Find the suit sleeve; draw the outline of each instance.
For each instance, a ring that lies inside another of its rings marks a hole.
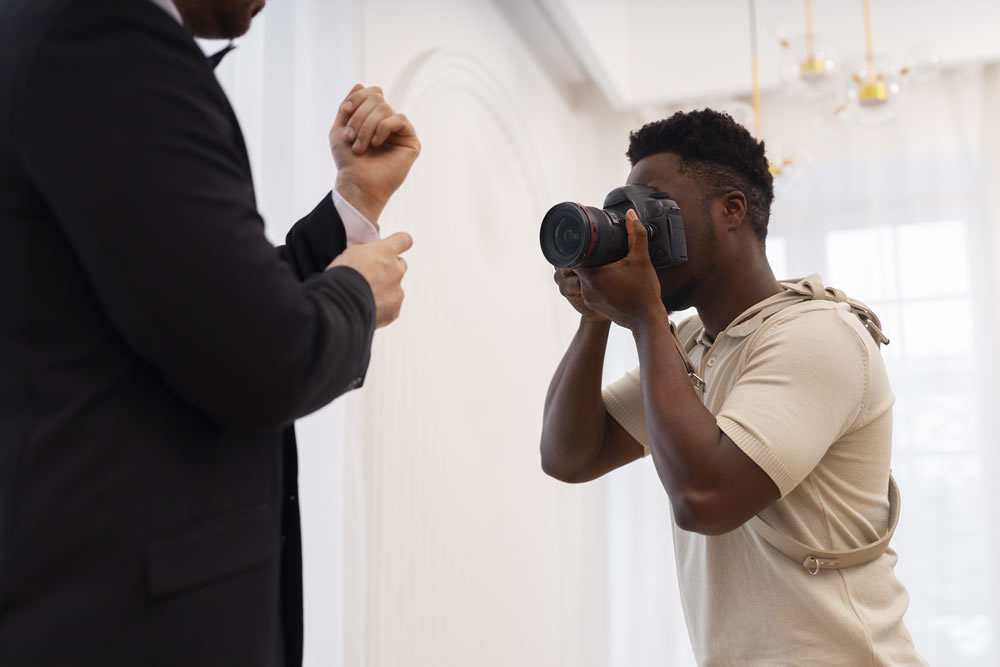
[[[175,26],[155,24],[139,15],[134,3],[121,3],[121,16],[103,17],[82,3],[74,3],[76,15],[53,25],[22,74],[20,114],[15,120],[19,157],[46,206],[52,211],[114,326],[134,352],[157,369],[174,394],[225,427],[243,430],[270,429],[287,425],[361,383],[367,367],[374,328],[374,305],[369,285],[359,273],[343,266],[324,272],[326,255],[338,249],[339,239],[323,238],[312,251],[310,234],[320,226],[307,223],[293,230],[284,263],[264,235],[245,159],[228,104],[195,44]]]
[[[347,248],[347,240],[345,226],[333,202],[332,196],[329,192],[310,214],[298,221],[287,234],[285,245],[278,248],[281,258],[290,265],[300,280],[304,280],[311,276],[324,271],[334,259]]]

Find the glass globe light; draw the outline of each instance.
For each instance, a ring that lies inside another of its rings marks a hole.
[[[779,40],[778,78],[792,95],[807,99],[817,99],[834,95],[839,85],[839,74],[842,66],[840,53],[832,40],[821,34],[810,35],[804,33]]]
[[[849,76],[843,94],[843,101],[836,111],[837,116],[843,120],[865,124],[872,124],[885,122],[894,118],[902,106],[904,89],[903,81],[906,70],[893,61],[882,56],[876,56],[870,59],[863,57],[854,58],[847,63]]]

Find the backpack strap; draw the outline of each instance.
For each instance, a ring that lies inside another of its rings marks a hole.
[[[881,329],[881,323],[874,311],[860,301],[850,298],[841,290],[830,287],[824,287],[816,274],[803,280],[792,282],[781,282],[780,285],[790,292],[801,295],[807,300],[827,300],[839,303],[846,303],[854,314],[859,318],[878,345],[886,345],[890,342]]]
[[[879,558],[886,550],[898,524],[900,513],[900,495],[897,483],[890,473],[888,492],[889,502],[889,526],[887,532],[877,540],[865,546],[845,551],[827,551],[808,546],[792,538],[773,527],[758,516],[751,518],[748,524],[765,542],[792,560],[801,564],[809,574],[816,575],[821,569],[842,569],[864,564]]]
[[[888,492],[889,504],[889,522],[887,532],[877,540],[865,546],[845,551],[829,551],[810,547],[786,535],[757,516],[750,519],[747,523],[765,542],[789,558],[798,563],[810,574],[817,575],[821,569],[839,569],[857,566],[873,561],[885,552],[896,529],[900,514],[900,495],[898,487],[890,472]],[[786,291],[784,295],[776,295],[776,301],[795,294],[803,298],[799,300],[792,300],[789,305],[811,301],[829,301],[848,304],[851,311],[857,316],[878,345],[887,345],[889,340],[882,331],[880,320],[870,308],[861,302],[850,298],[841,290],[824,287],[818,274],[802,280],[779,283]],[[671,322],[671,330],[676,345],[692,383],[699,390],[704,388],[704,381],[698,374],[677,334],[675,327]],[[755,339],[769,326],[766,320],[747,343],[740,364],[745,363],[745,358]],[[777,322],[777,317],[769,322]]]
[[[796,295],[802,298],[798,301],[792,300],[790,305],[801,301],[824,300],[848,304],[851,310],[860,320],[878,345],[886,345],[890,342],[881,329],[881,323],[875,312],[861,302],[849,297],[842,291],[835,288],[824,287],[817,274],[804,279],[778,283],[785,289],[784,293],[777,295],[766,301],[762,305],[787,301]],[[669,321],[670,328],[676,348],[694,388],[699,391],[705,390],[705,381],[698,373],[679,337],[673,321]]]

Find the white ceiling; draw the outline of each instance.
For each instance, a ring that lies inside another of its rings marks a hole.
[[[749,0],[493,0],[558,86],[568,90],[584,85],[596,85],[614,108],[635,109],[650,105],[677,104],[699,99],[747,95],[751,87]],[[969,62],[1000,61],[1000,3],[996,0],[871,0],[874,50],[902,61],[909,53],[937,54],[945,66]],[[766,89],[778,85],[779,37],[799,35],[805,31],[805,0],[757,0],[757,14],[761,86]],[[864,51],[864,17],[862,0],[813,0],[815,30],[832,38],[845,57]]]

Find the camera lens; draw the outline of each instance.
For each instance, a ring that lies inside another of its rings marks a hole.
[[[540,242],[543,253],[548,261],[557,268],[571,268],[579,265],[586,260],[593,244],[593,227],[587,212],[583,207],[572,202],[564,202],[552,207],[543,219],[540,234]]]
[[[557,268],[564,269],[599,266],[621,259],[627,252],[627,233],[623,216],[612,210],[605,210],[564,201],[549,210],[542,222],[540,237],[542,251],[548,261]]]
[[[683,222],[677,205],[666,192],[658,192],[649,186],[633,184],[614,189],[605,199],[603,208],[582,205],[575,202],[562,202],[552,207],[543,218],[540,233],[540,243],[543,254],[550,264],[559,269],[572,269],[604,266],[620,260],[628,254],[628,234],[626,216],[629,210],[635,211],[649,239],[651,259],[655,268],[666,268],[680,265],[687,261],[687,253]]]
[[[569,256],[578,254],[582,249],[584,235],[581,229],[580,220],[569,216],[564,216],[557,222],[553,240],[556,251],[561,255],[565,255]]]

